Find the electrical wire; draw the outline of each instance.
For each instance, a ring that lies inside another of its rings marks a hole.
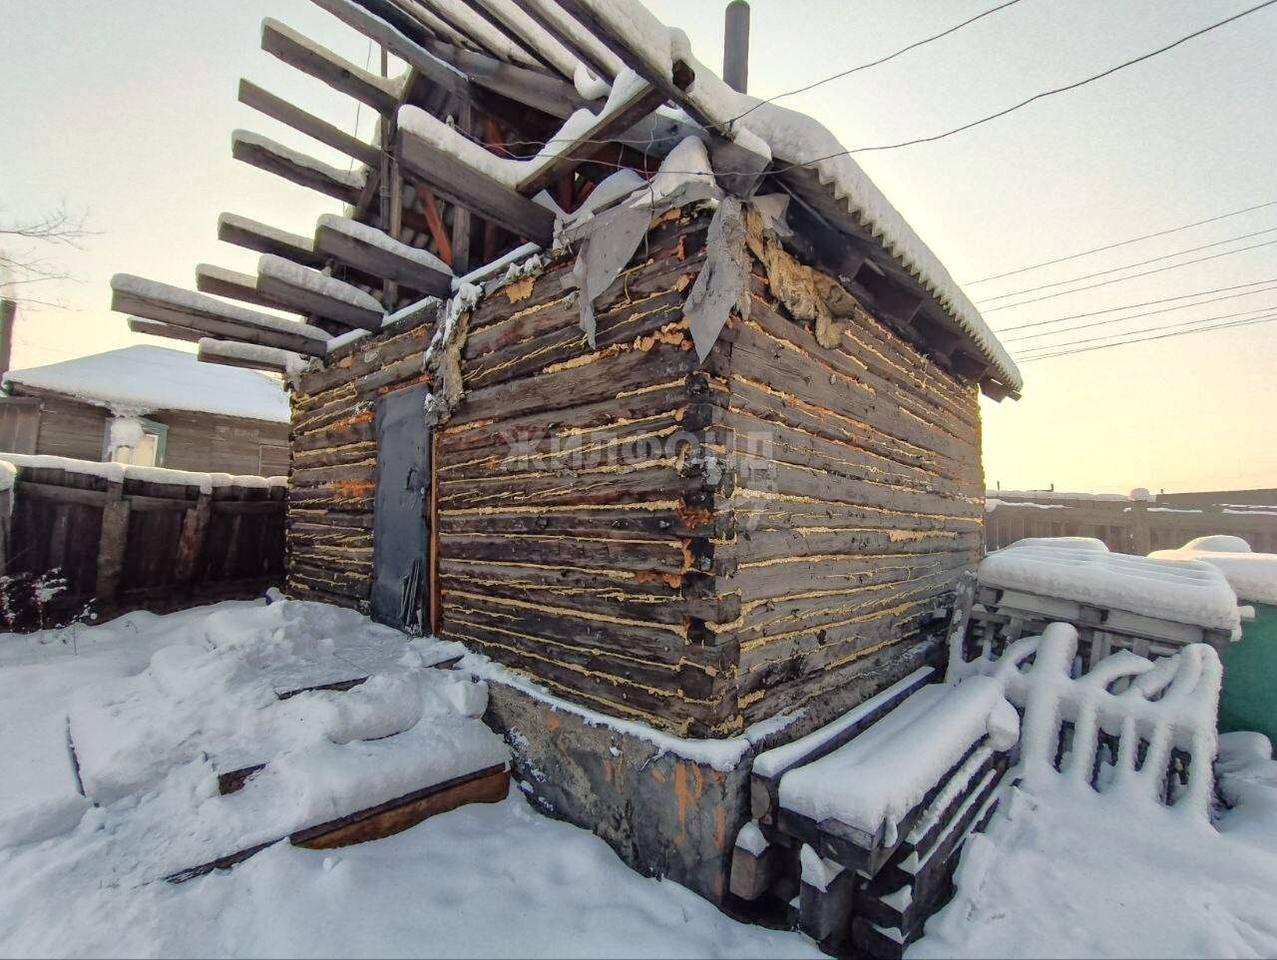
[[[995,301],[1090,279],[1134,268],[1215,247],[1271,233],[1277,232],[1277,227],[1265,229],[1151,258],[1145,260],[1084,275],[1003,294],[975,301],[976,304],[991,303]]]
[[[1252,320],[1241,321],[1204,328],[1182,331],[1115,343],[1081,348],[1043,356],[1036,356],[1017,361],[1017,363],[1029,363],[1040,360],[1044,360],[1107,349],[1122,346],[1195,334],[1277,321],[1277,314]]]
[[[1004,345],[1044,337],[1061,335],[1141,318],[1166,312],[1162,310],[1120,318],[1097,321],[1061,329],[1025,334],[1020,336],[1000,339]],[[1262,308],[1236,312],[1202,319],[1203,321],[1236,318],[1277,309],[1277,304]],[[1037,348],[1050,348],[1061,344],[1042,344]],[[1184,306],[1170,309],[1185,309]]]
[[[832,75],[798,88],[762,100],[748,110],[725,123],[730,126],[766,104],[788,97],[807,92],[823,85],[888,62],[904,54],[927,44],[948,36],[984,18],[1016,4],[1021,0],[1009,0],[997,6],[986,10],[954,26],[934,35],[910,44],[891,54]]]
[[[1190,265],[1216,260],[1220,258],[1277,244],[1277,239],[1264,242],[1172,265],[1108,280],[1072,289],[984,309],[981,313],[990,313],[1032,304],[1152,275]]]
[[[1216,222],[1247,213],[1277,205],[1277,200],[1272,200],[1238,210],[1132,238],[1049,260],[1021,267],[1016,269],[970,281],[963,285],[968,287],[1076,259],[1096,253],[1103,252],[1146,240],[1156,238],[1199,226]]]
[[[1227,317],[1201,318],[1176,323],[1159,325],[1115,333],[1111,333],[1059,343],[1026,348],[1024,352],[1016,354],[1017,359],[1027,359],[1032,355],[1051,352],[1076,346],[1124,337],[1135,336],[1148,333],[1157,333],[1180,329],[1203,327],[1221,319],[1231,319]],[[1259,318],[1255,315],[1277,316],[1277,308],[1266,307],[1258,310],[1232,315],[1231,323],[1246,322],[1236,318],[1245,316],[1246,320]],[[1219,326],[1227,326],[1231,324],[1219,324]]]

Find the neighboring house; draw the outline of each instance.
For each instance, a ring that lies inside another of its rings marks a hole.
[[[1020,372],[941,263],[823,126],[808,117],[734,92],[634,0],[455,4],[457,27],[505,51],[494,61],[416,5],[374,0],[314,0],[412,65],[401,81],[375,77],[272,19],[263,24],[262,46],[276,56],[374,108],[393,136],[383,152],[244,82],[240,99],[362,162],[349,172],[243,131],[233,135],[234,157],[348,204],[345,216],[321,216],[312,239],[228,213],[218,221],[220,239],[261,252],[256,276],[199,266],[195,292],[124,274],[113,279],[114,305],[138,329],[200,343],[200,359],[286,372],[292,385],[292,471],[289,490],[288,593],[358,608],[389,624],[458,641],[496,661],[488,720],[509,730],[532,793],[557,815],[599,829],[637,867],[671,876],[721,902],[732,840],[749,806],[747,777],[733,767],[765,733],[793,738],[943,656],[943,621],[958,578],[981,557],[984,503],[979,396],[1019,397]],[[706,758],[671,770],[656,759],[691,737]],[[586,709],[594,720],[569,732],[567,716]],[[288,309],[298,321],[252,308]]]
[[[289,413],[287,395],[280,380],[252,371],[199,363],[194,354],[150,345],[138,345],[40,367],[11,371],[2,376],[6,397],[0,397],[0,451],[241,475],[279,476],[288,474]]]

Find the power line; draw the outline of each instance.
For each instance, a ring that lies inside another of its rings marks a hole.
[[[1026,363],[1106,349],[1139,343],[1219,330],[1227,329],[1277,321],[1277,313],[1275,315],[1192,330],[1188,330],[1114,343],[1081,348],[1043,356],[1036,356],[1017,361],[1019,363]]]
[[[843,71],[806,85],[760,101],[748,110],[728,121],[728,125],[735,123],[765,104],[806,92],[831,82],[888,62],[908,52],[952,34],[990,15],[1012,6],[1021,0],[1007,0],[1009,1],[984,11],[955,26],[936,34],[908,45],[891,54]]]
[[[1195,227],[1219,221],[1276,205],[1276,199],[1239,210],[1129,239],[1113,243],[1019,268],[968,282],[964,286],[970,286],[1065,262],[1092,254],[1110,250],[1142,241],[1167,235]]]
[[[1269,284],[1277,284],[1277,277],[1262,280],[1181,295],[1070,315],[1049,320],[1037,321],[997,329],[992,332],[998,334],[1096,316],[1147,306],[1152,306],[1190,298]],[[1187,308],[1268,291],[1277,287],[1269,287],[1262,290],[1251,290],[1245,293],[1226,296],[1191,304],[1185,304],[1162,311],[1151,311],[1154,313]],[[1136,316],[1151,315],[1143,314],[1117,319],[1132,319]]]
[[[989,308],[981,312],[988,313],[1014,308],[1102,287],[1180,268],[1186,266],[1214,260],[1231,255],[1277,244],[1277,239],[1204,257],[1119,278],[1115,278],[1084,286]]]
[[[1088,274],[986,298],[975,302],[976,304],[989,303],[999,300],[1086,280],[1138,267],[1234,242],[1276,232],[1277,227],[1265,229],[1151,258],[1141,261]],[[1176,264],[1179,266],[1188,264]]]
[[[1030,359],[1033,355],[1116,338],[1205,326],[1221,319],[1232,319],[1233,323],[1246,321],[1232,318],[1244,317],[1255,320],[1257,314],[1277,316],[1277,308],[1266,307],[1258,310],[1219,317],[1197,319],[1176,323],[1152,326],[1139,329],[1107,334],[1059,343],[1026,348],[1026,352],[1015,355],[1017,359]]]
[[[1123,322],[1166,312],[1169,310],[1160,310],[1125,317],[1102,320],[1063,329],[1046,331],[1001,339],[1003,344],[1019,342],[1026,340],[1072,333],[1079,331]],[[1272,309],[1277,310],[1277,304],[1253,310],[1242,311],[1206,318],[1200,318],[1201,321],[1226,319],[1247,316],[1268,311]],[[1063,344],[1042,344],[1037,347],[1028,349],[1050,349]],[[1173,310],[1186,308],[1182,306],[1168,309]],[[1122,334],[1109,334],[1113,336]]]

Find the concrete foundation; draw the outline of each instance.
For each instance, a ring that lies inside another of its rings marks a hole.
[[[728,771],[689,759],[596,718],[589,718],[527,690],[488,678],[490,697],[484,722],[507,738],[514,751],[513,772],[534,804],[545,814],[588,829],[609,843],[625,862],[643,875],[673,879],[722,907],[727,897],[733,846],[738,831],[750,819],[749,776],[756,753],[804,735],[936,658],[941,647],[937,638],[901,652],[892,650],[826,697],[805,707],[798,718],[775,734],[731,741],[741,747],[739,760]]]

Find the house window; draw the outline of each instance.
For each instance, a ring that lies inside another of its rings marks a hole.
[[[117,417],[107,423],[104,441],[104,461],[141,466],[164,466],[168,426],[139,417]]]

